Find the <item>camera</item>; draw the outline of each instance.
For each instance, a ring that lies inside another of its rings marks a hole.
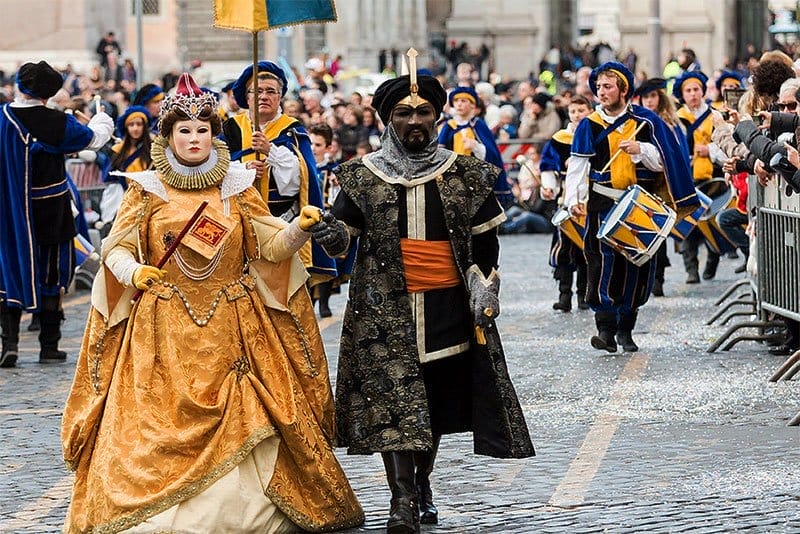
[[[764,120],[762,116],[756,114],[752,116],[752,120],[753,122],[757,127],[762,125]]]
[[[785,154],[778,152],[773,155],[769,162],[769,167],[778,172],[792,190],[797,193],[800,193],[800,180],[795,180],[795,175],[798,170],[788,159]]]

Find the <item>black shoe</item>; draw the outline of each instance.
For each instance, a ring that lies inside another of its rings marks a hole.
[[[612,333],[606,331],[602,331],[591,338],[591,344],[593,348],[600,350],[605,350],[610,353],[613,353],[617,351],[617,344]]]
[[[565,313],[570,312],[572,308],[571,299],[572,296],[570,291],[570,293],[560,293],[559,300],[553,304],[553,310],[559,310]]]
[[[746,272],[747,267],[747,263],[745,262],[735,268],[733,272],[737,274]]]
[[[321,318],[325,318],[330,317],[332,316],[332,312],[327,304],[323,305],[322,301],[321,303],[320,301],[319,310],[319,314]]]
[[[48,349],[44,349],[40,351],[39,363],[43,364],[58,363],[64,363],[67,358],[66,352],[58,350]]]
[[[416,534],[420,532],[419,525],[419,510],[416,502],[412,499],[400,498],[398,499],[391,499],[390,508],[390,515],[387,523],[386,530],[387,534]]]
[[[0,368],[15,368],[18,357],[18,353],[16,349],[12,350],[8,349],[10,350],[3,351],[0,357]]]
[[[631,332],[623,331],[617,332],[616,339],[617,343],[621,346],[624,352],[637,352],[639,348],[632,338]]]
[[[584,297],[579,294],[577,298],[577,306],[579,310],[589,310],[590,308],[589,304],[585,301]]]
[[[689,272],[687,275],[686,284],[696,284],[700,283],[700,278],[698,272],[694,271],[693,272]]]
[[[652,295],[658,297],[662,297],[664,296],[663,285],[663,281],[656,279],[654,283],[652,291]]]
[[[38,313],[34,313],[33,315],[32,313],[31,321],[27,327],[27,331],[39,331],[40,329],[40,320],[39,315]]]

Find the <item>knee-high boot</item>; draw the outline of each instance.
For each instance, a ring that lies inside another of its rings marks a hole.
[[[39,334],[40,348],[40,352],[39,363],[60,363],[66,361],[66,352],[58,350],[58,343],[61,338],[61,323],[64,318],[63,312],[60,308],[60,299],[56,298],[44,298],[40,313],[40,330]]]
[[[618,324],[618,329],[616,337],[617,342],[625,352],[637,352],[639,347],[632,338],[632,331],[635,326],[638,314],[637,310],[620,316]]]
[[[392,497],[390,503],[390,511],[387,523],[387,534],[415,534],[419,532],[419,514],[414,473],[414,453],[410,451],[401,451],[397,452],[383,452],[382,456]]]
[[[559,282],[559,298],[557,302],[553,304],[553,309],[565,312],[570,312],[572,307],[571,303],[572,293],[573,273],[570,269],[562,267],[557,267],[555,273],[555,277]]]
[[[615,340],[615,335],[617,331],[617,317],[615,312],[601,311],[595,313],[595,320],[598,331],[598,335],[591,337],[591,344],[595,349],[604,350],[611,353],[616,352],[617,348],[617,344]]]
[[[576,283],[577,305],[579,310],[589,310],[589,305],[585,301],[587,286],[587,279],[586,264],[578,265],[576,275]]]
[[[317,287],[319,298],[319,313],[321,318],[331,317],[332,313],[329,307],[329,299],[331,294],[332,284],[330,280],[317,285]]]
[[[419,503],[420,519],[420,523],[425,524],[438,524],[438,510],[433,501],[430,483],[430,476],[432,472],[441,437],[442,436],[434,436],[432,449],[428,451],[414,453],[414,458],[416,466],[416,470],[415,479]]]
[[[19,308],[12,308],[3,303],[0,306],[0,326],[2,329],[2,351],[0,354],[0,368],[10,368],[15,367],[18,356],[18,352],[19,330],[22,310]]]

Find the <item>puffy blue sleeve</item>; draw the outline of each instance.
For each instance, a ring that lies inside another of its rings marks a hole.
[[[587,118],[584,118],[578,125],[574,134],[571,149],[571,154],[581,157],[591,157],[595,155],[594,137],[591,125],[591,121]]]

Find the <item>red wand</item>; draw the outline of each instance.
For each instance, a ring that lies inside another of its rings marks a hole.
[[[208,204],[208,201],[203,201],[178,235],[170,245],[163,256],[159,261],[156,266],[159,270],[163,267],[177,248],[183,238],[192,227],[200,216],[202,212]],[[137,290],[130,301],[134,304],[143,293],[143,290]]]

